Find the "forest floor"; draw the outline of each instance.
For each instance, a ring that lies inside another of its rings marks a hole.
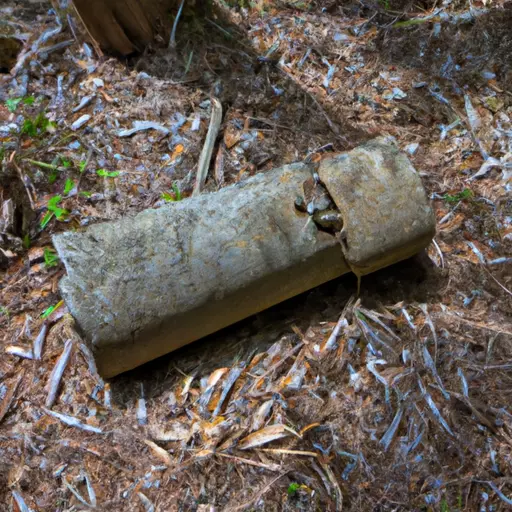
[[[155,47],[128,61],[98,56],[76,29],[60,28],[48,3],[11,0],[0,5],[0,343],[0,509],[17,511],[112,510],[154,511],[191,510],[379,510],[499,511],[512,506],[512,68],[512,4],[444,2],[441,7],[424,4],[309,2],[254,2],[250,8],[223,6],[223,16],[200,25],[182,21],[174,50]],[[90,354],[59,297],[57,284],[65,271],[52,248],[50,235],[135,213],[190,196],[210,116],[212,95],[219,99],[225,112],[206,189],[211,191],[283,164],[298,161],[323,146],[342,152],[379,135],[393,135],[420,174],[435,208],[438,229],[435,240],[423,255],[365,277],[358,298],[355,276],[341,278],[106,383],[97,373]],[[322,350],[336,323],[342,328],[334,350]],[[152,121],[151,128],[126,134],[136,121]]]

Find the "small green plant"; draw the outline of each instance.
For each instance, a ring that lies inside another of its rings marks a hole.
[[[48,178],[49,184],[54,184],[56,181],[59,175],[59,173],[58,169],[52,169],[48,175]]]
[[[105,177],[113,178],[119,176],[120,172],[118,171],[108,171],[104,169],[98,169],[96,172],[98,176]]]
[[[60,307],[63,305],[63,299],[56,304],[47,308],[41,315],[41,318],[44,319],[48,318],[50,315]]]
[[[57,195],[51,198],[48,202],[47,207],[47,211],[43,217],[40,224],[41,228],[43,229],[47,226],[51,219],[55,216],[59,220],[64,220],[69,213],[66,209],[61,208],[57,206],[60,202],[63,196]]]
[[[80,190],[79,195],[84,197],[89,198],[92,196],[92,193],[88,191],[81,191]]]
[[[55,124],[48,119],[45,114],[41,112],[33,119],[27,118],[24,122],[21,129],[21,135],[27,135],[31,137],[36,137],[42,135],[47,132],[55,131]]]
[[[62,156],[60,156],[60,159],[63,167],[66,168],[66,169],[71,167],[72,166],[72,162],[68,159]]]
[[[161,198],[165,200],[167,202],[173,202],[180,201],[182,198],[181,192],[180,192],[179,188],[176,183],[173,183],[172,188],[172,193],[164,192],[162,193]]]
[[[473,193],[471,189],[465,188],[464,190],[453,195],[447,194],[443,195],[443,199],[449,203],[456,203],[469,199],[473,197]]]
[[[44,262],[46,267],[49,268],[57,266],[59,261],[59,257],[53,249],[46,247],[43,254],[44,258]]]
[[[84,172],[87,165],[87,161],[85,160],[81,161],[80,162],[78,168],[79,168],[79,172],[82,173]]]
[[[31,242],[29,233],[26,233],[23,237],[22,241],[23,245],[24,248],[28,250],[30,248]]]
[[[10,316],[9,310],[6,307],[2,306],[0,306],[0,313],[1,315],[5,315],[8,319]]]
[[[65,184],[63,193],[65,194],[63,195],[68,195],[74,188],[75,187],[75,183],[72,179],[68,178],[67,177]]]
[[[290,497],[294,496],[299,489],[300,488],[300,484],[296,482],[292,482],[289,486],[287,490],[287,493]]]
[[[14,113],[21,102],[26,105],[32,105],[35,101],[35,100],[34,96],[30,96],[25,98],[21,97],[9,99],[6,100],[5,104],[10,113]]]
[[[62,155],[58,155],[53,159],[51,163],[35,160],[29,158],[25,158],[24,161],[41,168],[45,170],[49,170],[48,179],[50,184],[54,184],[58,177],[60,172],[65,171],[69,169],[73,166],[73,162]]]
[[[9,112],[14,113],[16,110],[19,104],[22,100],[21,96],[20,98],[7,99],[5,103],[6,106],[9,111]]]

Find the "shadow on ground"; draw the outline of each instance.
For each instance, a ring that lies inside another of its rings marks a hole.
[[[457,89],[468,85],[477,87],[486,85],[490,77],[494,76],[498,83],[507,89],[512,80],[512,8],[512,2],[507,2],[502,9],[493,9],[472,19],[467,11],[467,22],[462,19],[455,23],[435,18],[428,22],[401,27],[399,22],[385,30],[382,30],[377,44],[380,56],[390,63],[401,67],[421,70],[425,75],[425,79],[445,80]]]
[[[243,117],[251,119],[250,128],[261,129],[279,127],[279,134],[261,141],[253,161],[258,172],[266,169],[256,163],[266,155],[274,167],[296,160],[318,147],[333,141],[336,152],[346,150],[374,136],[363,132],[324,108],[312,94],[302,89],[276,65],[280,56],[278,52],[269,57],[256,54],[246,36],[234,25],[222,19],[222,26],[205,22],[204,26],[193,25],[187,30],[182,28],[177,50],[171,53],[166,49],[148,49],[144,55],[128,62],[136,69],[157,77],[198,88],[205,94],[212,94],[220,99],[224,109],[224,126]],[[305,332],[309,326],[321,322],[335,322],[348,299],[357,292],[356,277],[349,274],[285,302],[114,379],[112,383],[115,398],[119,405],[129,405],[140,396],[140,384],[143,383],[146,397],[157,395],[187,374],[205,375],[219,367],[231,367],[236,360],[247,360],[251,354],[263,351],[283,336],[294,336],[292,325]],[[414,303],[434,301],[438,290],[444,287],[444,277],[424,253],[416,257],[365,277],[362,284],[361,298],[368,307],[405,301]]]
[[[351,273],[295,297],[169,354],[115,378],[111,382],[114,398],[119,406],[130,406],[140,395],[141,382],[147,397],[160,394],[177,380],[183,379],[183,374],[205,376],[220,367],[231,367],[239,360],[249,360],[251,355],[264,351],[283,336],[295,336],[292,326],[297,326],[304,334],[310,325],[317,325],[321,322],[336,322],[345,304],[357,291],[357,279]],[[435,302],[441,289],[447,285],[444,272],[436,267],[425,252],[414,257],[381,270],[363,278],[360,298],[366,306],[372,308],[404,301],[408,303],[426,303]]]

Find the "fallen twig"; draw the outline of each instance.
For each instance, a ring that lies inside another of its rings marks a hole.
[[[235,462],[239,462],[253,466],[270,470],[271,471],[278,471],[282,467],[277,464],[267,464],[244,458],[220,452],[216,452],[215,455],[216,455],[234,460]]]
[[[19,346],[14,345],[10,345],[5,348],[5,352],[8,354],[17,356],[22,358],[29,359],[34,359],[34,355],[31,349],[26,348]]]
[[[323,350],[329,350],[335,347],[337,339],[340,335],[342,328],[343,328],[349,325],[346,319],[346,315],[353,302],[354,298],[355,297],[351,297],[345,306],[336,325],[332,331],[328,339],[323,348]]]
[[[6,393],[0,405],[0,423],[6,415],[14,399],[17,390],[22,380],[24,375],[24,370],[18,376],[15,383],[13,385]]]
[[[441,268],[444,268],[444,259],[443,254],[438,244],[435,239],[432,240],[434,247],[435,247],[440,259],[440,262]]]
[[[60,384],[62,377],[64,371],[66,367],[70,357],[73,346],[73,341],[70,339],[68,339],[65,344],[64,349],[62,353],[54,367],[49,379],[49,383],[48,387],[49,389],[47,398],[45,403],[46,407],[52,407],[57,397],[58,388]]]
[[[22,497],[20,493],[13,489],[12,494],[12,495],[20,512],[31,512],[31,510],[26,504],[23,497]]]
[[[145,512],[154,512],[155,508],[153,504],[142,492],[138,492],[137,494],[143,505],[145,510]]]
[[[216,139],[219,132],[222,119],[222,106],[219,100],[215,98],[211,98],[211,117],[206,139],[200,156],[193,196],[201,193],[201,190],[206,180],[207,175]]]
[[[176,44],[176,35],[177,27],[179,20],[181,16],[185,1],[186,0],[182,0],[175,18],[172,29],[169,41],[168,47],[171,48],[175,48]]]
[[[33,355],[36,360],[41,360],[43,346],[45,341],[49,326],[46,320],[43,324],[39,333],[33,344]]]
[[[237,511],[239,510],[243,510],[249,507],[254,503],[260,500],[263,495],[280,479],[288,473],[288,471],[285,471],[273,479],[261,489],[248,501],[236,507],[232,508],[228,508],[227,510]]]
[[[16,76],[19,72],[25,65],[26,61],[35,56],[42,51],[40,48],[41,45],[45,43],[52,38],[58,35],[62,31],[63,27],[60,20],[58,16],[56,16],[57,26],[46,31],[42,33],[36,41],[32,44],[30,48],[25,50],[21,52],[19,56],[16,64],[11,71],[12,76]]]
[[[42,410],[47,414],[59,420],[66,425],[78,428],[82,430],[94,433],[103,433],[102,429],[83,423],[75,417],[56,412],[49,409],[43,407]]]
[[[470,10],[460,13],[452,14],[444,12],[442,8],[439,8],[426,16],[413,18],[403,21],[398,22],[393,24],[393,28],[402,28],[421,24],[429,22],[447,22],[453,24],[460,24],[472,23],[476,18],[481,16],[490,12],[488,9],[479,9],[471,8]]]

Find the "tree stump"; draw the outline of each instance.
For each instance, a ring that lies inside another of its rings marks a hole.
[[[73,0],[75,9],[92,39],[106,52],[119,54],[124,56],[136,52],[140,52],[158,35],[167,39],[171,31],[173,22],[182,0]],[[194,10],[198,14],[202,14],[206,0],[196,0]]]

